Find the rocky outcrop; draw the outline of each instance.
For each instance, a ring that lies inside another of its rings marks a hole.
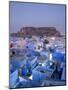
[[[16,33],[11,34],[14,36],[14,35],[17,36],[24,36],[28,35],[33,36],[31,35],[44,36],[61,36],[59,31],[57,31],[55,27],[24,27],[20,29],[21,30]]]

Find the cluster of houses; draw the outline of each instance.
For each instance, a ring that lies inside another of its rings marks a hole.
[[[19,38],[14,41],[14,39],[10,40],[10,78],[9,85],[10,83],[10,88],[14,88],[27,87],[31,87],[46,86],[61,85],[65,85],[65,79],[66,81],[65,76],[65,55],[64,44],[63,46],[61,42],[59,45],[60,40],[58,43],[57,39],[59,38],[51,37],[43,37],[31,36],[33,37]],[[64,49],[62,50],[62,52],[60,48]]]

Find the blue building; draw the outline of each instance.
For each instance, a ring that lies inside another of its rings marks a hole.
[[[9,83],[10,88],[15,88],[16,86],[19,82],[18,70],[15,70],[14,72],[10,74],[10,78]]]
[[[53,68],[48,68],[45,66],[37,66],[32,72],[34,82],[35,81],[42,81],[48,79],[50,79],[55,69],[56,68],[51,69]]]

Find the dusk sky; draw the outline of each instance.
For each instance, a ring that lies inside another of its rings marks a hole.
[[[10,11],[10,32],[16,32],[20,30],[20,28],[28,26],[29,28],[29,26],[42,27],[56,27],[57,30],[61,32],[60,33],[64,34],[65,32],[65,5],[60,5],[46,4],[31,3],[25,3],[21,2],[23,3],[19,2],[10,2],[10,9],[9,7]]]

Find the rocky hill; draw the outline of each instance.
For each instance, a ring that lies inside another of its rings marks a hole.
[[[33,35],[42,36],[46,35],[44,36],[61,36],[59,31],[57,31],[55,27],[24,27],[20,29],[21,30],[16,33],[13,33],[10,35],[15,36],[25,36],[29,35],[32,36]]]

